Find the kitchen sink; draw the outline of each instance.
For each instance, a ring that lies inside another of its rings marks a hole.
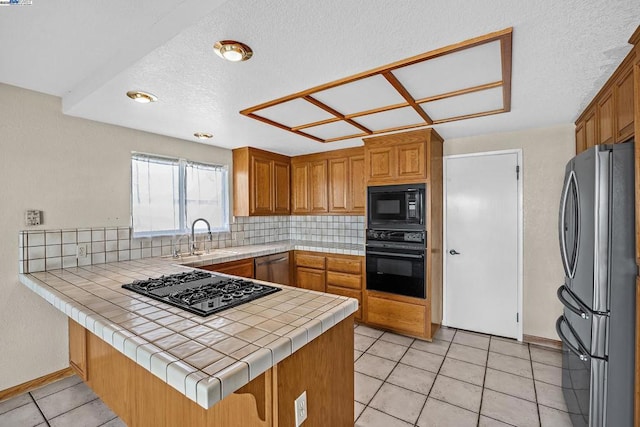
[[[208,252],[196,253],[192,255],[182,255],[175,259],[172,255],[166,255],[161,258],[171,258],[175,260],[180,263],[189,263],[203,260],[212,259],[220,257],[239,254],[241,252],[231,250],[223,249],[213,249]]]

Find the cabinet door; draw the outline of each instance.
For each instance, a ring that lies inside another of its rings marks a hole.
[[[309,204],[309,164],[305,162],[306,163],[292,163],[291,167],[292,183],[292,214],[307,213],[310,211]]]
[[[327,188],[328,184],[327,175],[327,160],[322,160],[320,161],[315,161],[310,163],[310,183],[309,187],[310,199],[310,211],[316,213],[321,213],[328,212]]]
[[[589,114],[585,116],[585,149],[588,149],[598,144],[597,136],[598,137],[597,131],[596,112],[594,107]]]
[[[369,180],[382,180],[394,178],[395,158],[395,151],[394,147],[381,147],[377,148],[371,148],[366,151],[369,171]]]
[[[365,210],[366,198],[365,164],[364,156],[353,156],[349,158],[349,179],[348,210],[353,213],[359,213],[364,214]]]
[[[349,210],[348,205],[349,176],[348,169],[349,163],[348,158],[329,159],[328,169],[329,167],[329,183],[328,187],[329,205],[329,212],[340,213],[344,213]]]
[[[273,195],[272,191],[273,185],[273,177],[272,173],[273,167],[273,161],[268,159],[257,156],[253,156],[251,160],[251,165],[252,171],[251,178],[252,180],[251,189],[253,193],[251,196],[251,209],[250,214],[273,214]]]
[[[86,329],[70,318],[68,320],[69,344],[69,359],[70,365],[74,370],[84,381],[88,380],[86,347]]]
[[[396,330],[418,335],[424,335],[426,316],[426,310],[424,306],[416,305],[408,303],[380,298],[370,295],[367,300],[368,306],[366,320],[371,323],[394,330]]]
[[[608,144],[614,142],[614,108],[613,91],[611,88],[608,92],[604,93],[600,100],[598,102],[598,109],[599,133],[598,144]]]
[[[413,178],[422,179],[426,177],[426,169],[425,146],[424,142],[416,142],[412,143],[402,144],[396,147],[397,153],[397,176],[400,178]]]
[[[320,270],[303,267],[296,267],[296,286],[302,288],[321,292],[325,292],[325,274],[324,270]]]
[[[615,110],[615,142],[623,142],[633,135],[634,131],[634,100],[633,67],[630,67],[629,71],[622,75],[615,83],[614,88]]]
[[[581,122],[577,125],[575,134],[576,138],[576,154],[578,154],[582,152],[586,149],[586,139],[584,122]]]
[[[274,161],[274,214],[290,214],[290,167],[289,163]]]

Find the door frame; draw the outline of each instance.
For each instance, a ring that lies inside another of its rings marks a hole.
[[[523,154],[522,149],[508,149],[502,150],[451,155],[443,156],[443,267],[443,317],[442,324],[446,327],[448,323],[447,314],[447,265],[448,257],[446,256],[447,246],[447,160],[449,159],[486,156],[508,154],[516,154],[520,174],[517,184],[517,249],[517,293],[518,327],[516,340],[523,341],[523,325],[524,321],[523,308],[523,181],[524,174],[523,169]]]

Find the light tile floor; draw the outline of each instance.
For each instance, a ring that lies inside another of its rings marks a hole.
[[[430,343],[364,326],[356,326],[355,331],[355,427],[436,426],[466,427],[521,426],[570,427],[571,423],[561,388],[561,352],[497,337],[444,328],[438,332],[434,341]],[[72,376],[0,403],[0,426],[115,427],[125,425],[78,377]]]
[[[468,427],[518,426],[567,427],[572,426],[561,388],[561,352],[502,338],[447,328],[439,330],[433,342],[426,342],[363,326],[355,326],[355,427],[435,426]]]

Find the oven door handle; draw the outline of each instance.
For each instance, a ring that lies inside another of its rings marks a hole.
[[[562,342],[566,345],[569,350],[578,356],[581,361],[586,361],[590,358],[586,350],[586,349],[581,348],[582,346],[580,342],[578,342],[579,348],[571,344],[567,338],[562,330],[562,323],[565,323],[565,317],[562,315],[557,319],[556,324],[556,331]],[[570,325],[567,323],[571,333],[574,334]]]
[[[367,250],[366,254],[369,255],[388,256],[402,258],[423,259],[424,259],[424,254],[417,255],[411,254],[405,254],[390,252],[368,251]]]

